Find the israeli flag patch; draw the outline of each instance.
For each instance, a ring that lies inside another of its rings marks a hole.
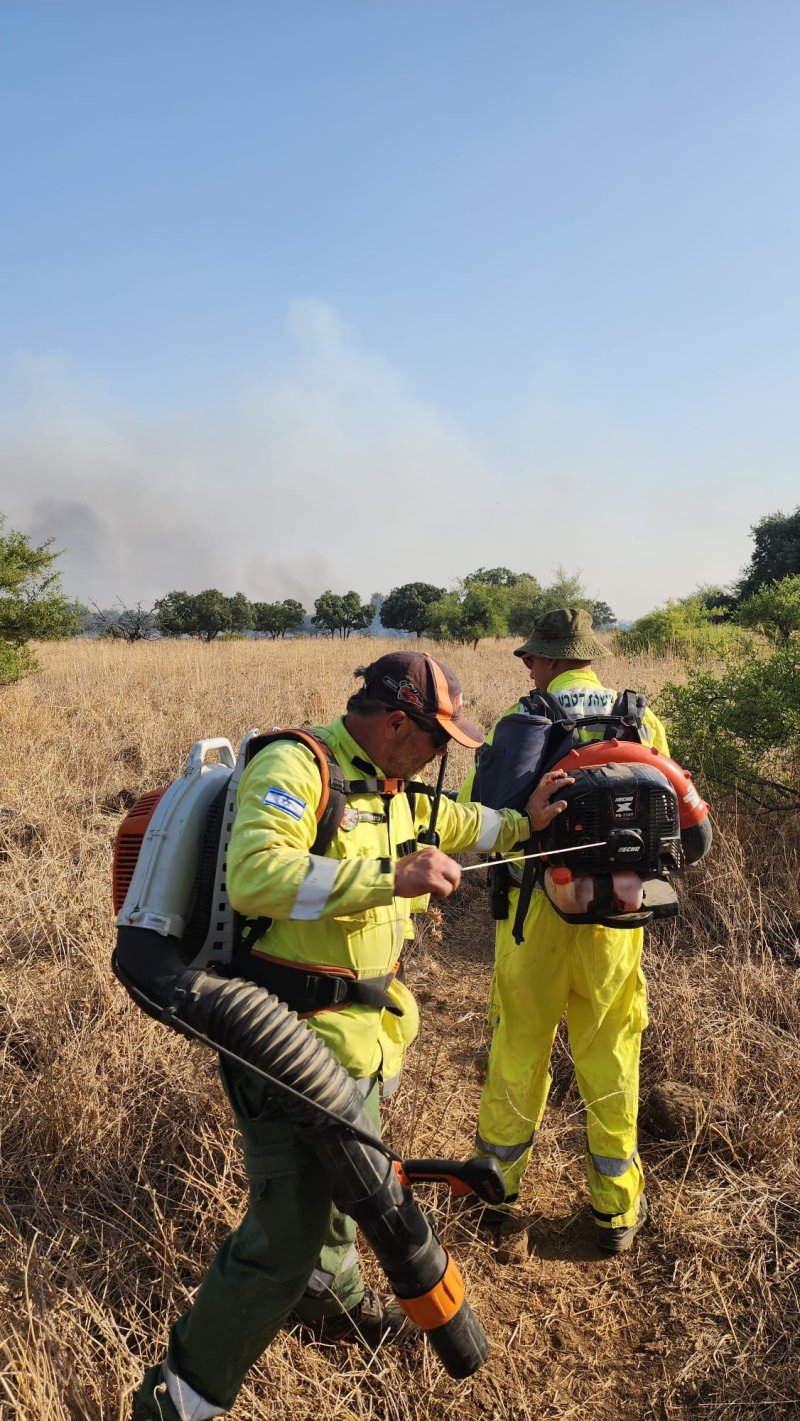
[[[306,802],[292,794],[277,787],[271,787],[263,797],[263,803],[279,810],[298,820],[302,819],[307,806]]]

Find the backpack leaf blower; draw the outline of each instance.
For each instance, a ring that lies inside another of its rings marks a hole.
[[[547,865],[542,874],[542,886],[556,912],[572,924],[593,923],[615,928],[641,927],[653,918],[676,916],[679,904],[670,879],[704,856],[710,847],[712,835],[708,807],[681,766],[655,748],[614,738],[576,746],[549,768],[574,776],[574,783],[558,790],[568,807],[554,819],[540,837],[540,847],[547,855]],[[536,871],[526,865],[514,927],[515,938],[520,941]],[[581,843],[595,846],[581,851]]]

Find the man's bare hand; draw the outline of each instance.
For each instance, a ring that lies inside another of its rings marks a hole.
[[[462,873],[459,864],[435,847],[426,847],[399,860],[395,866],[395,896],[411,898],[428,894],[436,898],[447,898],[459,885]]]
[[[574,778],[561,769],[545,774],[529,799],[525,807],[534,831],[538,832],[542,830],[568,806],[565,800],[554,801],[552,796],[564,789],[566,785],[574,783]]]

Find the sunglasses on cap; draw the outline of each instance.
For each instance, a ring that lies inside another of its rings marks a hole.
[[[436,750],[440,749],[449,743],[451,737],[437,721],[428,720],[421,716],[415,714],[403,707],[404,712],[408,718],[421,727],[431,738]]]

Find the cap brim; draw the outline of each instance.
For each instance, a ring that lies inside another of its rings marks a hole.
[[[438,714],[435,718],[452,739],[469,748],[478,748],[485,743],[485,736],[483,732],[467,720],[460,718],[456,721],[451,717]]]

